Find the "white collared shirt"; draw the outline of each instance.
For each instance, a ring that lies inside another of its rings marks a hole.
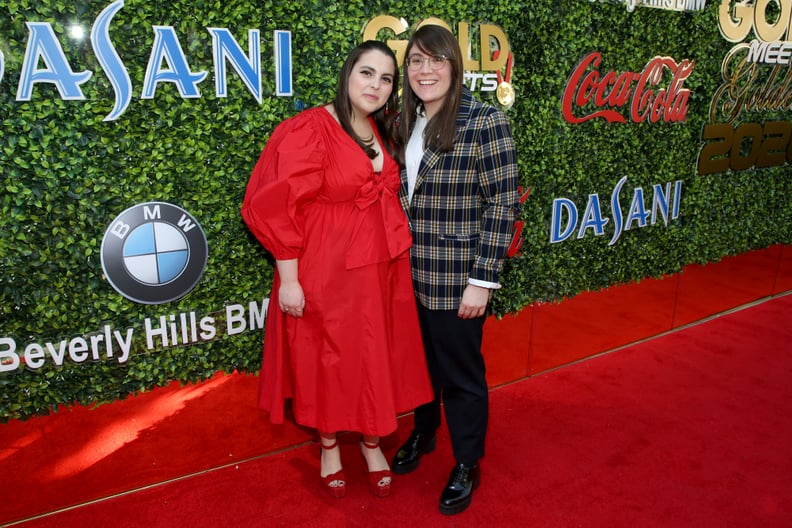
[[[405,166],[407,175],[408,189],[408,203],[411,203],[414,190],[421,161],[425,152],[423,136],[427,124],[427,120],[424,114],[420,112],[416,116],[416,121],[405,151]]]

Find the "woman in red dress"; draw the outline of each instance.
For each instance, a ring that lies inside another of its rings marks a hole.
[[[370,490],[379,497],[390,494],[391,472],[379,445],[381,437],[396,431],[397,415],[432,399],[411,280],[409,250],[412,241],[405,215],[399,203],[399,166],[395,158],[395,118],[398,93],[398,66],[393,52],[381,42],[366,41],[351,52],[341,70],[334,103],[306,110],[276,126],[250,177],[241,213],[252,232],[277,261],[265,331],[259,402],[275,424],[284,422],[284,401],[290,397],[296,423],[318,430],[322,449],[320,474],[326,490],[335,497],[343,497],[346,487],[336,435],[341,431],[361,432],[361,451],[368,465]]]

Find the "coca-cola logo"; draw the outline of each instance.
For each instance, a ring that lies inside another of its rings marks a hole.
[[[613,71],[601,72],[599,68],[602,58],[600,52],[592,52],[581,61],[571,75],[566,85],[562,100],[562,110],[566,122],[577,124],[600,117],[611,123],[625,123],[628,115],[633,122],[668,123],[686,121],[690,91],[683,84],[693,71],[695,62],[686,59],[678,62],[669,57],[656,57],[650,60],[641,72],[619,72]]]

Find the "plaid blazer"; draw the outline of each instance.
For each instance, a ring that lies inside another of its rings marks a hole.
[[[452,152],[443,153],[427,149],[421,161],[411,203],[407,203],[407,171],[402,169],[401,200],[409,219],[413,240],[411,259],[413,283],[417,299],[426,308],[437,310],[457,310],[469,278],[496,283],[514,230],[514,223],[519,210],[518,173],[516,152],[507,118],[502,111],[475,100],[469,90],[464,88],[456,122],[457,136]]]

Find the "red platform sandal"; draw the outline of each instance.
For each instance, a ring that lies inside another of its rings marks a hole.
[[[343,468],[336,472],[323,477],[321,477],[323,488],[334,498],[341,498],[345,497],[346,491],[346,480]],[[338,444],[337,440],[330,445],[323,445],[320,438],[320,444],[321,450],[330,450],[335,448]]]
[[[383,469],[385,470],[369,471],[368,474],[368,478],[369,490],[374,496],[382,498],[389,496],[391,488],[392,474],[390,469]],[[361,446],[370,449],[377,449],[380,445],[379,440],[373,444],[369,443],[364,440],[361,440]]]

